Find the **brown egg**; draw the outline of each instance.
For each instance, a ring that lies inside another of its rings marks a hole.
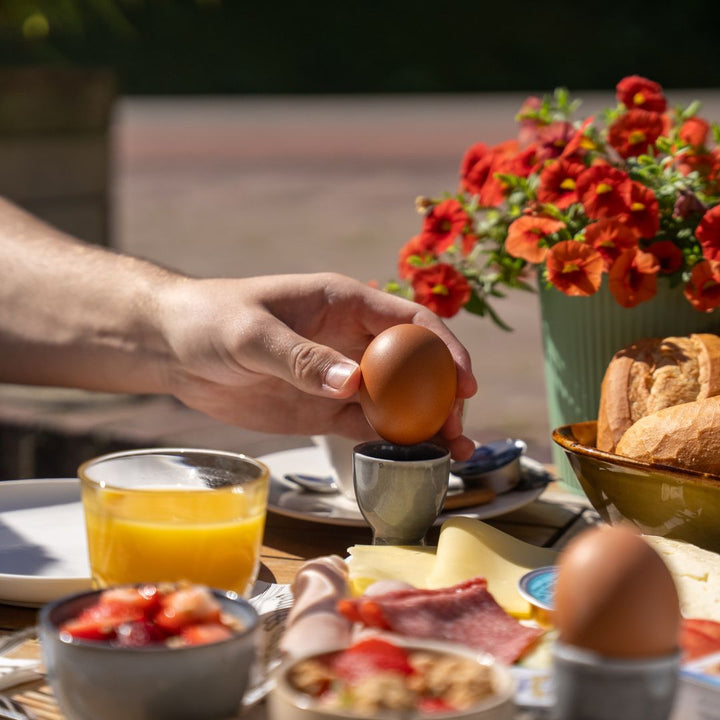
[[[381,437],[392,443],[407,445],[426,441],[437,433],[449,415],[455,398],[457,379],[454,360],[445,343],[435,333],[421,326],[410,324],[400,324],[387,329],[374,338],[365,351],[360,364],[363,381],[359,392],[361,405],[368,421]]]
[[[561,554],[555,591],[555,620],[561,643],[590,650],[609,658],[647,658],[671,654],[677,650],[680,619],[678,593],[669,570],[659,554],[630,526],[600,526],[586,531],[573,540]]]

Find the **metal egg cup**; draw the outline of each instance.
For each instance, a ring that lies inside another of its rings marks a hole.
[[[363,516],[373,531],[373,545],[423,545],[427,533],[441,512],[447,491],[450,471],[450,453],[444,448],[429,442],[412,445],[397,445],[384,441],[372,441],[356,445],[353,451],[353,474],[356,500]]]

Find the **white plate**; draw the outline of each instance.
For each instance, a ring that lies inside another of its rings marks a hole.
[[[334,475],[326,456],[320,448],[314,446],[298,448],[269,454],[257,458],[271,469],[271,479],[269,509],[281,515],[323,523],[348,526],[363,526],[367,525],[355,501],[340,494],[322,494],[303,491],[283,479],[285,474],[297,473],[315,475]],[[536,499],[545,490],[542,486],[531,489],[512,491],[499,495],[492,501],[486,504],[445,512],[438,517],[436,524],[440,524],[447,518],[453,516],[465,516],[480,519],[494,518],[522,507]],[[461,483],[460,479],[451,475],[451,486]]]
[[[0,602],[18,605],[38,606],[67,594],[82,591],[91,587],[84,519],[80,498],[80,488],[78,479],[57,478],[9,481],[0,481]]]

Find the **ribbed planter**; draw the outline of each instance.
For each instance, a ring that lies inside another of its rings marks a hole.
[[[696,332],[720,331],[720,310],[700,314],[684,299],[682,286],[672,288],[661,279],[656,297],[631,309],[621,308],[610,292],[605,281],[597,293],[589,297],[569,297],[554,289],[539,288],[547,397],[551,429],[570,423],[597,419],[601,382],[608,363],[617,350],[641,338],[681,335]],[[580,493],[580,486],[561,449],[553,444],[553,459],[561,481],[567,488]]]

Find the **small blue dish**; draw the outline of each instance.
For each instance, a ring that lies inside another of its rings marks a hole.
[[[557,566],[546,566],[529,571],[518,580],[518,591],[523,598],[529,602],[533,610],[532,614],[533,618],[543,625],[551,625],[551,616],[554,609],[554,598],[557,570]]]

